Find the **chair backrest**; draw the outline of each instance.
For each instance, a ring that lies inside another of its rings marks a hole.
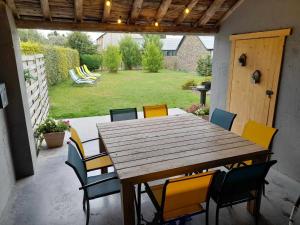
[[[135,108],[125,108],[123,109],[114,109],[110,110],[110,114],[111,120],[112,122],[116,121],[129,120],[136,119],[138,118],[137,113],[137,109]]]
[[[68,144],[68,157],[66,162],[65,163],[71,167],[73,169],[77,176],[82,186],[86,184],[87,182],[87,173],[84,162],[82,160],[79,155],[77,150],[76,149],[72,144]]]
[[[71,136],[70,139],[76,146],[77,147],[82,158],[83,160],[85,157],[85,152],[83,146],[83,145],[77,131],[72,127],[71,127],[69,131],[70,131]]]
[[[83,67],[86,73],[87,72],[88,74],[92,74],[91,73],[86,65],[84,63]]]
[[[193,207],[208,201],[208,197],[209,189],[216,171],[211,171],[209,172],[184,177],[167,180],[163,188],[163,192],[162,201],[161,205],[163,210],[163,217],[165,218],[170,217],[170,212],[174,212],[188,213],[189,209],[193,208]],[[183,215],[176,215],[179,216],[185,216]]]
[[[271,143],[277,131],[277,129],[276,128],[268,127],[262,124],[258,123],[254,121],[248,121],[245,126],[242,135],[242,137],[255,143],[261,146],[266,149],[269,149]]]
[[[76,82],[78,79],[79,81],[79,79],[74,70],[75,69],[71,69],[70,71],[69,69],[69,74],[72,79],[72,80]]]
[[[229,112],[216,108],[213,112],[210,122],[215,124],[227,130],[231,130],[232,125],[234,120],[236,116],[236,114]]]
[[[87,72],[84,70],[83,66],[81,66],[79,67],[81,72],[86,76],[88,76]]]
[[[221,195],[225,197],[227,197],[245,193],[256,190],[260,189],[264,183],[265,179],[266,176],[271,166],[275,164],[277,162],[276,160],[272,160],[264,163],[255,164],[248,166],[241,167],[230,170],[225,176],[222,187],[221,188]]]
[[[163,116],[167,116],[168,114],[168,108],[166,104],[162,104],[164,105],[145,106],[143,106],[144,118],[158,117]]]
[[[82,73],[79,67],[77,67],[75,68],[77,73],[79,76],[80,77],[82,78],[86,78],[84,74]]]

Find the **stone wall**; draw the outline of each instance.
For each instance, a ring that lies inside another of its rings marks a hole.
[[[277,0],[254,0],[250,1],[246,1],[222,24],[219,32],[215,37],[215,46],[213,62],[213,72],[212,95],[211,103],[212,111],[215,107],[226,108],[226,96],[228,80],[228,69],[230,57],[230,50],[231,44],[228,37],[233,34],[271,30],[292,27],[293,31],[292,35],[287,38],[282,69],[274,126],[279,129],[273,143],[273,157],[279,161],[274,167],[282,173],[300,182],[300,169],[299,165],[300,153],[300,90],[299,86],[300,82],[300,46],[299,42],[300,38],[300,0],[289,0],[285,1]]]

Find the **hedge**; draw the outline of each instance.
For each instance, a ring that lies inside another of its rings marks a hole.
[[[80,61],[81,65],[85,64],[88,68],[88,69],[93,71],[99,69],[101,66],[102,68],[102,55],[100,54],[91,54],[93,55],[86,54],[82,54],[84,55],[80,55]]]
[[[79,64],[79,56],[78,51],[73,49],[56,46],[44,45],[40,45],[39,43],[25,42],[21,42],[21,50],[23,54],[28,55],[39,54],[43,54],[45,59],[45,63],[48,85],[54,85],[68,78],[68,70],[80,65]]]

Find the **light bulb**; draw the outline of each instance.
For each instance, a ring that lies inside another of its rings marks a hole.
[[[154,25],[157,27],[159,26],[159,23],[157,22],[156,21]]]
[[[106,6],[109,6],[107,7],[111,6],[111,2],[108,0],[106,2]]]
[[[117,21],[118,24],[121,24],[122,22],[121,18],[120,17]]]
[[[184,10],[185,14],[189,14],[190,10],[189,8],[185,8],[185,12]]]

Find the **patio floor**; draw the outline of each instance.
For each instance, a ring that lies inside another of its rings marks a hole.
[[[81,206],[82,194],[78,189],[80,185],[73,171],[69,167],[64,164],[67,154],[67,144],[60,148],[40,151],[37,163],[36,172],[34,176],[18,181],[8,204],[0,220],[0,225],[80,225],[85,224],[85,216]],[[270,184],[266,188],[267,197],[263,197],[262,201],[261,212],[262,216],[259,224],[270,225],[281,225],[288,224],[288,217],[293,202],[299,193],[300,188],[300,184],[279,173],[274,170],[271,170],[268,177]],[[90,225],[122,225],[122,216],[120,202],[120,195],[115,195],[91,201],[91,216]],[[254,221],[245,208],[245,203],[231,208],[225,208],[221,210],[220,217],[220,225],[232,225],[230,224],[247,225],[254,224]],[[95,125],[98,122],[110,121],[109,116],[102,117],[93,117],[74,119],[70,119],[71,125],[78,129],[83,140],[97,136],[97,131]],[[146,219],[152,218],[154,210],[148,198],[145,195],[142,200],[143,213]],[[204,215],[194,217],[187,225],[205,224]],[[90,154],[97,153],[98,141],[86,146]],[[210,213],[210,224],[214,224],[215,206],[212,202]],[[169,114],[177,114],[184,112],[178,109],[171,109]]]

